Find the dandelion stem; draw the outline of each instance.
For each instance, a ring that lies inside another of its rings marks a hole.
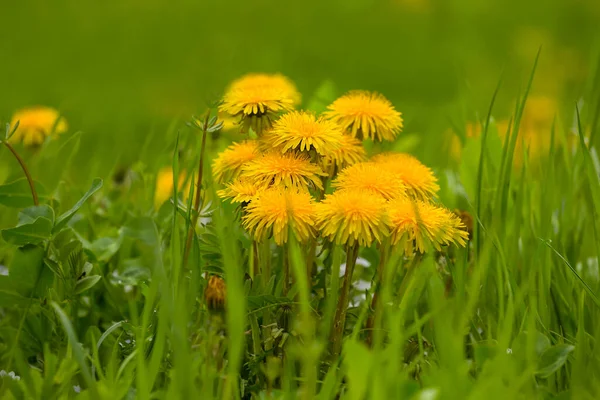
[[[349,293],[354,269],[358,255],[359,247],[358,243],[347,247],[347,257],[343,283],[341,292],[337,306],[334,322],[334,326],[332,340],[332,355],[335,359],[341,353],[341,345],[345,324],[346,315],[348,306]]]
[[[39,201],[37,193],[35,189],[34,183],[32,178],[23,160],[16,151],[11,144],[4,140],[0,141],[6,146],[16,159],[20,165],[25,175],[29,185],[31,192],[33,200],[34,205],[37,206],[39,205]]]
[[[192,222],[189,229],[184,253],[183,266],[187,265],[188,260],[193,238],[200,212],[201,191],[203,174],[204,160],[204,155],[205,151],[208,126],[211,111],[210,108],[207,112],[202,125],[202,139],[198,169],[196,188],[193,211],[192,212]]]
[[[381,306],[381,300],[379,294],[384,276],[384,271],[388,256],[388,242],[384,242],[380,244],[380,257],[376,273],[375,282],[376,288],[372,299],[371,306],[373,313],[369,317],[367,321],[368,336],[367,337],[367,345],[371,346],[373,342],[373,334],[375,326],[378,324],[382,313]]]
[[[283,252],[283,296],[287,296],[289,289],[290,270],[289,255],[289,251],[287,243],[284,243],[283,248],[282,246]]]

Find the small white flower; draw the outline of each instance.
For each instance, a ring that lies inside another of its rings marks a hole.
[[[508,354],[512,354],[513,352],[511,348],[507,348],[506,353]]]
[[[75,393],[80,393],[81,391],[81,387],[79,385],[75,385],[74,387],[73,385],[73,389]]]
[[[7,376],[7,372],[4,370],[0,370],[0,377],[4,377]]]

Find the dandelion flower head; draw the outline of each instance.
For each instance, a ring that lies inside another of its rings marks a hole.
[[[349,190],[355,190],[374,193],[387,200],[405,195],[405,185],[393,173],[372,162],[362,162],[349,166],[341,171],[332,185],[338,189]]]
[[[232,182],[228,183],[224,189],[217,191],[217,195],[223,199],[227,199],[234,203],[247,203],[251,201],[258,193],[259,189],[255,184],[248,180],[242,179],[237,179]]]
[[[294,150],[305,152],[313,150],[318,154],[322,156],[327,155],[341,148],[343,136],[340,127],[335,123],[322,117],[318,118],[312,113],[301,111],[292,111],[280,117],[275,123],[269,137],[274,147],[280,147],[283,152]]]
[[[236,143],[231,145],[218,155],[218,156],[213,162],[213,174],[216,182],[222,183],[234,179],[239,175],[244,164],[254,159],[259,155],[257,142],[252,140]]]
[[[251,126],[258,134],[270,127],[272,115],[278,113],[292,110],[300,100],[300,95],[291,81],[287,78],[278,74],[273,75],[263,74],[248,74],[232,83],[224,96],[220,111],[225,112],[232,116],[241,117],[244,130]]]
[[[326,196],[321,202],[316,205],[316,223],[323,236],[339,244],[370,246],[374,241],[381,242],[388,232],[386,211],[386,201],[380,196],[374,193],[353,189],[355,190],[339,190]]]
[[[249,204],[246,208],[246,213],[242,218],[242,225],[259,241],[272,235],[277,244],[281,245],[287,242],[290,227],[298,240],[303,242],[314,235],[314,226],[315,206],[309,193],[303,190],[275,187],[260,192]]]
[[[242,168],[241,177],[255,183],[258,187],[263,188],[274,186],[296,187],[306,189],[312,186],[323,190],[321,176],[325,175],[318,165],[311,163],[309,159],[306,155],[294,153],[287,153],[283,154],[276,151],[272,151],[262,155],[245,164]]]
[[[61,134],[67,131],[68,127],[66,120],[62,117],[58,111],[52,108],[43,106],[36,106],[17,111],[12,117],[11,126],[14,127],[19,120],[19,126],[10,141],[21,142],[28,147],[33,147],[41,145],[47,137],[53,134]]]
[[[461,246],[465,246],[468,236],[466,228],[458,216],[446,209],[423,201],[404,197],[390,201],[388,207],[390,232],[393,244],[398,244],[403,246],[406,255],[412,255],[415,249],[422,254],[430,247],[440,250],[442,245],[448,245],[454,243]]]
[[[416,158],[410,154],[402,153],[382,153],[372,158],[372,161],[382,169],[390,172],[398,178],[405,185],[408,194],[418,198],[425,199],[436,195],[439,190],[439,186],[436,178],[432,170],[423,164]]]
[[[376,141],[389,140],[394,140],[403,127],[403,121],[400,112],[396,111],[390,101],[380,94],[366,91],[351,91],[336,100],[330,105],[325,113],[326,117],[341,125],[344,130],[354,136],[360,139],[369,138]]]

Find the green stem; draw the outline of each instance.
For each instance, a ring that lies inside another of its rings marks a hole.
[[[283,254],[283,296],[287,296],[289,289],[290,270],[289,259],[289,252],[287,243],[284,243],[283,248],[282,246]]]
[[[37,193],[35,189],[34,183],[32,178],[23,160],[12,146],[11,144],[4,140],[0,141],[6,146],[16,159],[20,165],[25,175],[29,185],[31,192],[33,200],[34,205],[37,206],[39,205],[39,201]]]
[[[359,247],[358,243],[347,247],[347,258],[343,284],[336,311],[334,322],[334,326],[332,340],[332,355],[334,358],[340,355],[343,335],[348,305],[349,295],[353,273],[358,255]]]
[[[380,257],[376,272],[375,283],[375,291],[372,299],[371,306],[373,313],[369,317],[367,321],[368,334],[367,339],[367,343],[370,347],[373,342],[373,336],[375,327],[379,324],[382,313],[382,306],[379,292],[380,292],[384,277],[385,264],[387,263],[388,253],[388,243],[384,242],[380,244]]]
[[[202,139],[198,169],[196,188],[192,218],[192,222],[189,228],[184,254],[183,265],[187,265],[187,264],[195,230],[199,216],[200,210],[201,193],[203,173],[204,163],[204,156],[206,144],[206,137],[211,110],[209,109],[207,112],[202,125]]]

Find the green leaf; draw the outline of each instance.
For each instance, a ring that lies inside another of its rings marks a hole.
[[[557,371],[566,363],[568,356],[575,348],[574,346],[565,344],[558,344],[547,349],[542,355],[540,361],[540,366],[536,374],[543,378],[547,378],[548,377]]]
[[[344,346],[344,358],[343,363],[347,371],[346,373],[348,380],[348,398],[356,400],[363,399],[369,387],[369,373],[373,358],[372,354],[364,344],[355,340],[348,340]]]
[[[0,204],[8,207],[19,208],[33,206],[34,204],[30,187],[26,178],[22,178],[0,186]],[[43,186],[37,182],[33,182],[39,199],[44,201],[48,198],[45,190]]]
[[[98,178],[95,178],[92,183],[91,187],[75,205],[69,210],[59,216],[54,227],[53,231],[54,233],[59,231],[63,228],[90,197],[95,193],[102,187],[103,183],[102,179]]]
[[[0,307],[4,307],[8,308],[15,307],[26,307],[29,303],[29,299],[23,296],[16,292],[11,280],[8,276],[0,275]]]
[[[122,228],[122,232],[125,236],[133,238],[141,241],[148,246],[159,246],[160,244],[156,226],[153,220],[147,217],[142,217],[138,218],[135,218],[130,221]]]
[[[50,219],[43,217],[39,217],[33,221],[34,222],[8,229],[2,230],[2,237],[7,242],[19,246],[30,244],[37,244],[50,238],[52,231],[52,222]]]
[[[75,286],[75,294],[79,294],[91,288],[99,282],[102,277],[99,275],[91,275],[93,276],[88,276],[78,281]]]
[[[97,392],[94,379],[92,377],[89,366],[86,361],[86,356],[83,347],[78,341],[76,333],[71,322],[66,314],[56,302],[52,302],[51,304],[54,309],[63,328],[69,340],[75,359],[78,363],[84,379],[92,393],[92,398],[99,398]]]
[[[54,210],[48,205],[41,205],[39,206],[35,206],[29,207],[23,210],[19,213],[18,222],[18,226],[30,224],[40,217],[46,218],[47,219],[54,223],[55,215]]]
[[[122,237],[121,235],[117,237],[102,237],[96,240],[90,244],[84,245],[84,248],[93,254],[93,257],[98,261],[106,262],[112,258],[117,252],[120,248],[122,243]]]
[[[37,246],[26,246],[18,249],[15,253],[9,268],[9,280],[13,290],[24,296],[29,296],[35,287],[43,267],[44,248]]]

